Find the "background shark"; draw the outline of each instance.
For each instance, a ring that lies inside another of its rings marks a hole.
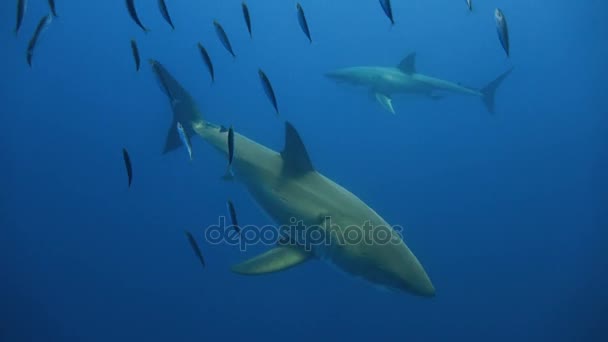
[[[327,77],[341,83],[343,82],[369,88],[375,98],[385,109],[394,114],[395,113],[392,103],[392,96],[396,94],[417,94],[437,99],[442,97],[446,92],[480,97],[489,112],[494,113],[494,98],[496,90],[502,82],[510,73],[512,69],[508,70],[486,86],[480,90],[466,87],[459,84],[417,73],[415,65],[416,53],[411,53],[396,67],[365,66],[345,68],[326,73]]]
[[[299,135],[291,124],[286,123],[285,146],[282,152],[274,151],[235,132],[234,138],[235,152],[233,167],[236,180],[243,183],[256,201],[278,225],[290,225],[292,217],[302,221],[305,226],[316,226],[322,234],[332,237],[330,245],[316,246],[310,250],[301,245],[282,243],[260,255],[232,267],[233,272],[246,275],[261,275],[285,270],[312,259],[322,259],[332,263],[345,272],[387,288],[426,297],[434,296],[435,289],[421,263],[387,222],[361,200],[347,190],[315,170]],[[168,134],[165,153],[180,146],[181,142],[174,127],[176,122],[181,122],[188,132],[197,134],[223,154],[227,154],[227,131],[221,127],[205,121],[192,98],[159,62],[151,61],[153,69],[164,92],[168,95],[173,111],[173,122]],[[391,243],[350,243],[344,239],[344,229],[350,226],[357,226],[368,232],[376,227],[387,227]]]

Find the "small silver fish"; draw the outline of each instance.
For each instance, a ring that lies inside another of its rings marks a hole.
[[[392,25],[394,25],[395,22],[394,21],[392,7],[390,0],[379,0],[381,6],[386,15],[389,19],[390,20]]]
[[[136,42],[135,39],[131,39],[131,47],[134,60],[135,61],[136,71],[139,71],[141,62],[140,57],[139,50]]]
[[[190,232],[186,231],[185,232],[191,247],[199,260],[203,268],[206,266],[205,260],[199,246],[194,237]]]
[[[231,200],[227,200],[227,207],[231,221],[232,226],[239,235],[241,231],[239,224],[238,223],[236,211],[233,203]]]
[[[243,14],[245,21],[250,37],[251,39],[252,37],[252,33],[251,20],[249,10],[247,5],[244,1],[242,4],[242,8]]]
[[[268,98],[271,102],[275,110],[277,115],[279,114],[278,106],[276,97],[272,86],[268,78],[264,72],[262,71],[264,70],[259,69],[258,72],[259,76],[265,92]]]
[[[198,48],[200,52],[204,62],[207,67],[211,77],[212,81],[213,83],[215,78],[214,75],[214,69],[211,58],[210,57],[205,47],[199,42],[198,44]]]
[[[236,57],[228,37],[225,31],[218,21],[214,20],[213,24],[215,28],[216,32],[216,33],[222,44],[229,53],[234,57]]]
[[[304,11],[302,7],[298,2],[297,4],[297,11],[298,21],[301,28],[309,40],[310,43],[312,43],[311,35],[310,31]]]
[[[185,131],[184,128],[180,122],[177,122],[177,130],[181,140],[184,145],[186,146],[188,153],[190,161],[192,161],[193,160],[192,155],[192,149],[191,142],[189,137]]]
[[[49,6],[50,9],[52,14],[54,17],[58,17],[57,12],[56,14],[56,9],[55,0],[48,0]]]
[[[143,25],[139,18],[135,7],[134,0],[126,0],[126,3],[129,14],[134,22],[146,33],[150,31],[150,30]]]
[[[167,4],[166,6],[165,0],[158,0],[159,10],[160,10],[163,17],[167,23],[171,26],[172,30],[175,30],[175,28],[168,11]]]
[[[36,28],[35,32],[33,36],[30,40],[28,45],[27,54],[27,62],[30,67],[32,66],[32,60],[34,52],[37,42],[40,37],[42,33],[51,23],[53,18],[52,14],[49,14],[42,17],[39,22]]]
[[[473,10],[472,4],[472,0],[466,0],[467,6],[470,12],[471,11]]]
[[[232,165],[234,157],[234,130],[232,126],[228,129],[227,141],[228,151],[228,164],[225,176],[223,177],[226,179],[232,179],[234,178],[232,169]]]
[[[122,151],[123,153],[123,158],[125,165],[126,170],[127,172],[128,180],[128,184],[129,188],[130,188],[132,181],[133,176],[131,160],[128,152],[125,147]]]
[[[495,18],[498,36],[502,45],[502,46],[506,53],[508,58],[510,55],[510,49],[509,36],[508,27],[507,23],[506,18],[503,13],[500,9],[496,8],[495,11]]]
[[[20,28],[23,22],[23,19],[25,15],[27,7],[27,0],[17,0],[17,5],[16,26],[14,30],[14,34],[17,35]]]

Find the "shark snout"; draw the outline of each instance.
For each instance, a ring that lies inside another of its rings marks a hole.
[[[398,252],[393,255],[393,262],[389,263],[386,269],[390,275],[389,278],[393,280],[393,286],[402,291],[422,297],[435,297],[435,288],[430,278],[422,265],[411,251],[403,244],[398,248]]]
[[[419,273],[411,275],[404,279],[403,280],[404,291],[420,296],[425,297],[434,297],[436,292],[435,293],[435,288],[425,271],[422,268]]]

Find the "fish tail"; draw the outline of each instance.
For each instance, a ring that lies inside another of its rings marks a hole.
[[[175,109],[176,104],[185,103],[189,104],[189,110],[177,112],[173,110],[173,118],[172,123],[168,131],[164,150],[162,154],[175,150],[183,145],[177,129],[177,122],[180,121],[186,130],[187,134],[192,135],[195,130],[199,127],[203,127],[204,123],[202,115],[193,103],[190,95],[172,75],[168,71],[161,63],[152,59],[147,60],[151,66],[162,91],[166,94],[173,108]]]
[[[482,100],[487,109],[490,113],[494,113],[495,93],[498,88],[510,73],[512,72],[513,68],[512,68],[502,74],[483,88],[481,91],[482,95]]]

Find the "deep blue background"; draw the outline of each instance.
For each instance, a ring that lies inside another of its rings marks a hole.
[[[156,1],[136,1],[141,20],[153,31],[145,35],[129,18],[123,1],[56,0],[59,16],[40,39],[31,70],[26,65],[24,49],[40,17],[49,11],[45,0],[31,0],[19,38],[10,34],[15,22],[15,1],[0,2],[1,77],[0,82],[0,341],[183,341],[227,339],[278,341],[342,340],[473,341],[604,341],[608,314],[607,276],[608,128],[605,81],[608,76],[605,14],[608,7],[603,0],[475,1],[475,11],[469,14],[463,0],[393,1],[396,25],[391,28],[376,0],[302,0],[314,40],[310,46],[296,23],[294,0],[249,0],[255,38],[249,40],[238,1],[167,1],[176,29],[173,33],[158,12]],[[233,198],[243,224],[270,224],[240,185],[219,182],[226,161],[198,138],[194,142],[195,161],[189,165],[184,151],[160,156],[170,119],[169,107],[147,64],[146,58],[159,59],[196,98],[208,121],[234,125],[241,133],[277,150],[282,148],[283,130],[259,84],[257,68],[262,67],[274,84],[283,118],[296,124],[318,169],[362,198],[392,224],[406,225],[406,241],[426,267],[438,291],[434,300],[378,291],[364,282],[344,276],[318,261],[280,274],[251,278],[231,274],[228,267],[260,250],[242,254],[233,247],[202,245],[209,267],[202,271],[188,245],[182,230],[194,230],[200,240],[203,229],[225,213],[225,198]],[[322,75],[333,68],[361,65],[395,65],[412,50],[418,53],[418,71],[480,88],[512,65],[516,69],[497,93],[497,114],[489,115],[477,98],[452,96],[440,101],[411,98],[395,98],[396,117],[387,113],[362,90],[337,86]],[[496,36],[492,12],[501,6],[510,24],[512,57],[507,60]],[[213,18],[223,23],[238,56],[234,61],[221,46],[212,28]],[[212,85],[196,48],[198,40],[207,46],[216,67],[216,83]],[[133,187],[128,191],[120,148],[130,150],[135,172]],[[128,41],[136,37],[143,59],[142,71],[135,73]]]

